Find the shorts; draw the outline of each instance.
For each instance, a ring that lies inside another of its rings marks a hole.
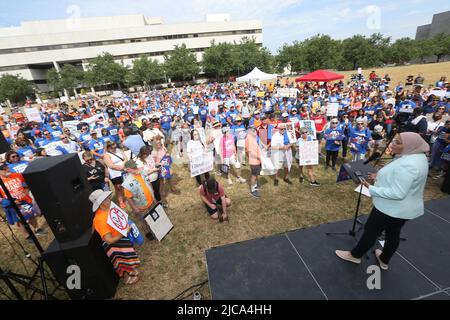
[[[239,169],[241,168],[241,164],[237,160],[235,155],[234,154],[231,158],[227,158],[223,159],[223,164],[230,166],[232,165],[234,168]]]
[[[119,177],[113,178],[112,177],[111,181],[113,185],[121,185],[124,181],[122,176]]]
[[[211,209],[206,203],[205,205],[207,209],[209,215],[211,216],[218,212],[218,207],[222,205],[221,199],[218,199],[215,204],[216,205],[216,209]]]
[[[250,165],[251,173],[252,176],[259,176],[261,173],[261,168],[262,170],[261,164],[257,165]]]

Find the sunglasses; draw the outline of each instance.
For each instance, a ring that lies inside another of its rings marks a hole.
[[[338,124],[338,122],[331,122],[331,124]]]
[[[10,158],[19,158],[19,156],[17,155],[11,155]]]

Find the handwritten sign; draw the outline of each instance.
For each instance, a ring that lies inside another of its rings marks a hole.
[[[327,107],[327,117],[337,117],[338,115],[339,107],[339,103],[329,103]]]
[[[209,172],[213,170],[214,163],[214,159],[213,152],[200,152],[192,155],[191,159],[190,164],[191,177],[194,177],[204,173]]]
[[[298,89],[294,88],[280,88],[276,90],[279,97],[288,98],[296,98],[298,93]]]
[[[109,210],[107,223],[110,226],[125,237],[127,236],[128,220],[128,214],[122,210],[122,209],[112,202],[111,203],[110,210]]]
[[[318,142],[319,141],[304,141],[299,148],[299,164],[300,166],[311,165],[318,165],[319,163]]]
[[[38,109],[36,108],[24,108],[24,111],[27,118],[29,122],[39,122],[39,123],[43,122],[43,121],[40,114]]]
[[[295,124],[293,123],[287,123],[286,126],[286,130],[288,137],[290,145],[291,144],[295,143],[297,140],[295,129]]]

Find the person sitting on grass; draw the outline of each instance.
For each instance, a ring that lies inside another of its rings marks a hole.
[[[200,197],[204,203],[209,214],[212,220],[220,220],[218,222],[229,221],[228,210],[231,205],[231,200],[225,195],[224,188],[216,181],[214,177],[210,177],[209,179],[202,184],[199,188]]]

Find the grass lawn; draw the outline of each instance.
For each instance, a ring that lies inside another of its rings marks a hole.
[[[335,184],[337,173],[330,170],[326,172],[322,165],[315,168],[318,180],[323,185],[318,188],[310,186],[306,181],[302,186],[298,180],[298,167],[294,166],[290,179],[295,183],[290,187],[280,179],[280,187],[274,187],[272,177],[260,178],[264,186],[261,200],[250,197],[248,185],[236,183],[229,188],[224,178],[218,180],[225,184],[226,192],[233,202],[230,215],[230,222],[221,224],[211,221],[198,195],[195,179],[191,178],[187,166],[174,166],[175,179],[177,188],[181,190],[181,194],[168,196],[170,208],[166,210],[175,227],[162,242],[146,242],[138,251],[141,262],[141,280],[133,286],[120,285],[115,297],[121,299],[172,299],[185,289],[207,279],[206,261],[204,251],[210,248],[271,235],[288,231],[340,220],[352,218],[356,204],[357,193],[353,191],[356,187],[351,181]],[[21,260],[26,260],[17,245],[12,246],[20,257],[16,256],[4,237],[0,234],[0,265],[20,273],[27,273]],[[445,196],[440,190],[437,180],[429,179],[425,195],[426,200],[441,198]],[[363,196],[361,212],[368,213],[371,206],[371,200]],[[23,236],[16,232],[26,249],[36,255],[34,247],[26,242]],[[0,223],[0,229],[11,241],[11,237],[5,223]],[[42,244],[45,248],[53,238],[50,234],[47,238],[40,238]],[[206,299],[210,298],[209,288],[206,284],[201,293]],[[243,177],[250,178],[249,166],[243,168]],[[23,261],[29,273],[34,268],[29,261]]]

